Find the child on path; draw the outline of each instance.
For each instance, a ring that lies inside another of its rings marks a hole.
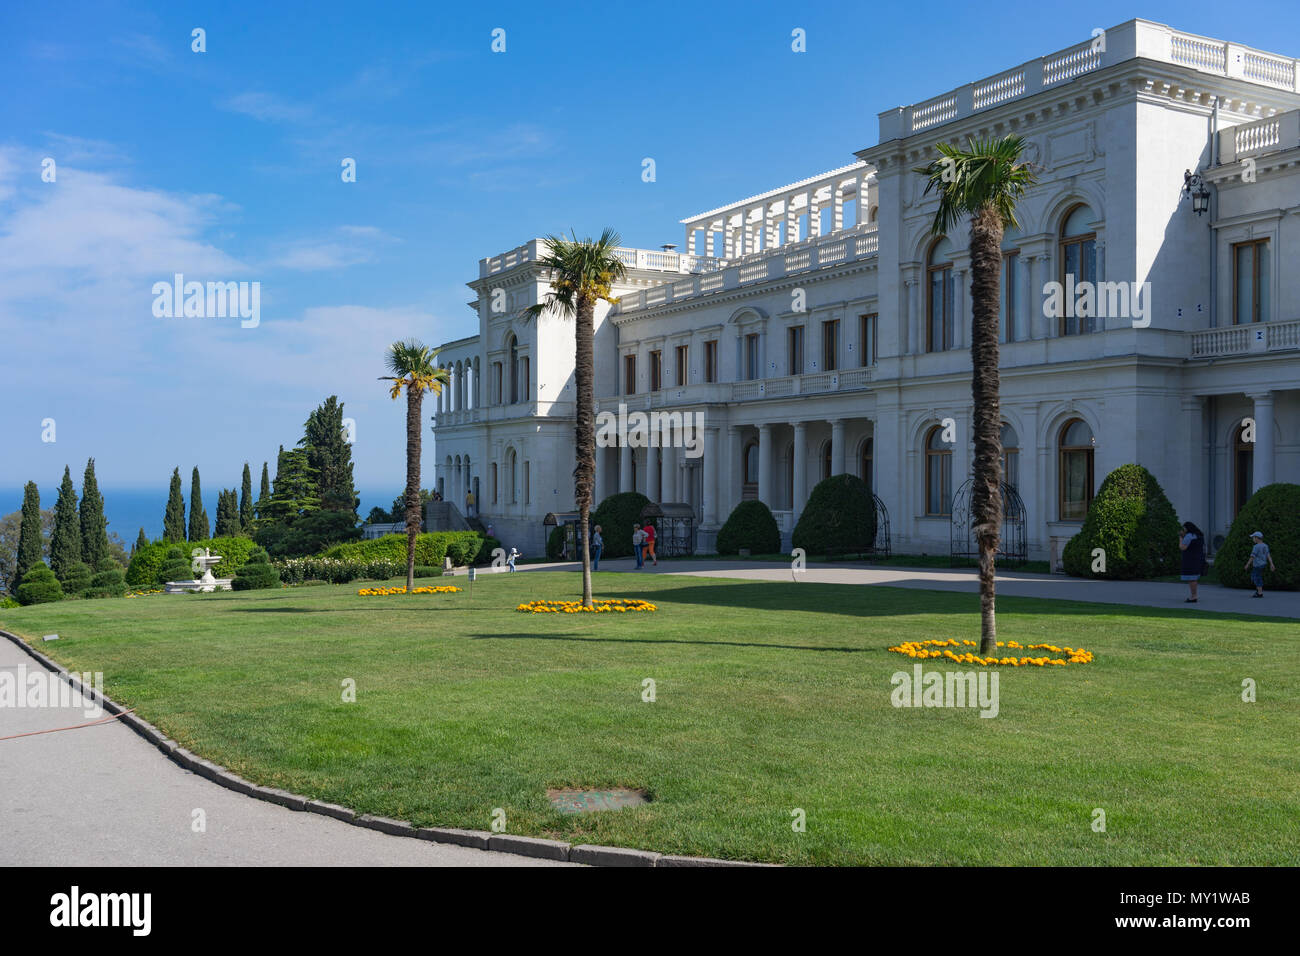
[[[1255,587],[1254,598],[1263,598],[1263,570],[1266,565],[1270,571],[1276,572],[1268,545],[1264,543],[1262,531],[1252,532],[1251,538],[1254,543],[1249,557],[1244,568],[1250,571],[1251,580]]]
[[[512,573],[516,571],[516,560],[521,554],[516,548],[512,547],[507,558],[507,562],[509,569]]]

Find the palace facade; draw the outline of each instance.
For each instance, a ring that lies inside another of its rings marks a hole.
[[[1300,481],[1300,269],[1288,267],[1300,252],[1300,71],[1295,60],[1133,19],[1072,46],[913,105],[879,113],[879,141],[834,170],[687,218],[682,248],[621,250],[627,269],[617,305],[597,310],[595,340],[597,410],[691,412],[704,416],[703,455],[687,456],[680,447],[599,447],[596,500],[621,489],[692,506],[697,522],[697,551],[710,552],[718,528],[739,501],[756,497],[770,506],[788,539],[813,484],[848,471],[865,479],[888,511],[894,552],[948,554],[972,461],[969,336],[971,263],[966,228],[937,240],[930,232],[936,201],[915,169],[936,159],[935,143],[1019,134],[1040,179],[1028,192],[1003,246],[1001,378],[1005,479],[1019,494],[1028,557],[1055,559],[1081,522],[1093,494],[1113,467],[1136,461],[1154,472],[1183,520],[1195,520],[1214,542],[1255,488],[1276,481]],[[444,344],[438,358],[453,378],[436,409],[436,486],[463,510],[467,490],[505,545],[540,554],[546,514],[573,510],[573,323],[553,315],[532,321],[521,314],[549,290],[540,239],[480,261],[474,291],[479,334]]]

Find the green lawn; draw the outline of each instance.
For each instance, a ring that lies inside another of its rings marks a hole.
[[[571,571],[481,575],[472,594],[359,597],[354,586],[71,602],[0,612],[0,626],[31,638],[58,631],[61,641],[40,646],[74,670],[103,670],[106,690],[189,748],[255,781],[418,824],[488,829],[494,807],[505,808],[509,832],[729,858],[816,864],[1299,864],[1300,627],[1293,621],[1010,598],[999,599],[1000,638],[1086,647],[1097,655],[1091,665],[1000,670],[1000,716],[983,720],[975,709],[897,709],[890,705],[891,674],[914,663],[885,649],[902,639],[978,638],[977,598],[969,595],[876,587],[600,573],[598,595],[649,598],[661,608],[656,614],[526,615],[513,610],[524,599],[573,597],[579,579]],[[569,818],[550,810],[545,789],[564,786],[643,787],[655,798],[645,807]],[[1258,703],[1241,701],[1242,679],[1258,682]],[[357,703],[340,700],[345,678],[356,680]],[[1106,833],[1092,831],[1093,808],[1106,810]],[[644,678],[657,681],[657,701],[642,702]],[[806,811],[806,833],[791,830],[794,808]]]

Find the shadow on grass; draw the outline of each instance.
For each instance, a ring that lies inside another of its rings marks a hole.
[[[799,651],[833,652],[850,654],[873,653],[886,654],[885,647],[842,647],[735,641],[693,640],[670,638],[610,637],[593,637],[570,634],[506,633],[485,633],[465,635],[474,640],[492,639],[519,640],[563,641],[586,643],[607,643],[620,644],[637,643],[657,645],[671,644],[695,646],[743,647],[761,649],[783,649]]]

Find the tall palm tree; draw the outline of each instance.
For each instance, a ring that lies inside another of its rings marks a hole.
[[[969,139],[966,150],[949,143],[937,143],[939,159],[914,171],[927,175],[926,195],[934,190],[940,199],[931,230],[936,237],[946,235],[963,217],[970,216],[971,286],[972,309],[971,334],[974,459],[972,490],[972,511],[978,548],[981,609],[981,654],[987,656],[996,651],[995,590],[995,556],[998,548],[1003,511],[999,387],[999,333],[1001,248],[1005,227],[1018,227],[1015,210],[1027,187],[1035,182],[1034,170],[1021,159],[1026,141],[1014,135],[998,139]]]
[[[552,236],[547,238],[549,253],[539,260],[539,265],[551,271],[551,291],[544,296],[542,302],[525,311],[535,319],[549,311],[575,320],[575,382],[577,391],[575,433],[576,464],[575,471],[575,500],[579,517],[580,551],[582,558],[582,604],[592,607],[592,592],[589,529],[595,470],[594,356],[593,352],[594,314],[597,301],[617,302],[610,294],[614,282],[625,275],[625,265],[615,252],[621,241],[620,235],[607,227],[598,239]]]
[[[416,542],[421,523],[420,509],[421,411],[424,394],[427,390],[438,395],[449,381],[449,373],[433,364],[437,351],[413,339],[404,342],[400,341],[391,344],[385,356],[385,367],[393,374],[379,379],[392,382],[389,398],[396,400],[405,389],[407,401],[407,440],[406,463],[407,479],[405,493],[407,544],[407,595],[413,593]]]

